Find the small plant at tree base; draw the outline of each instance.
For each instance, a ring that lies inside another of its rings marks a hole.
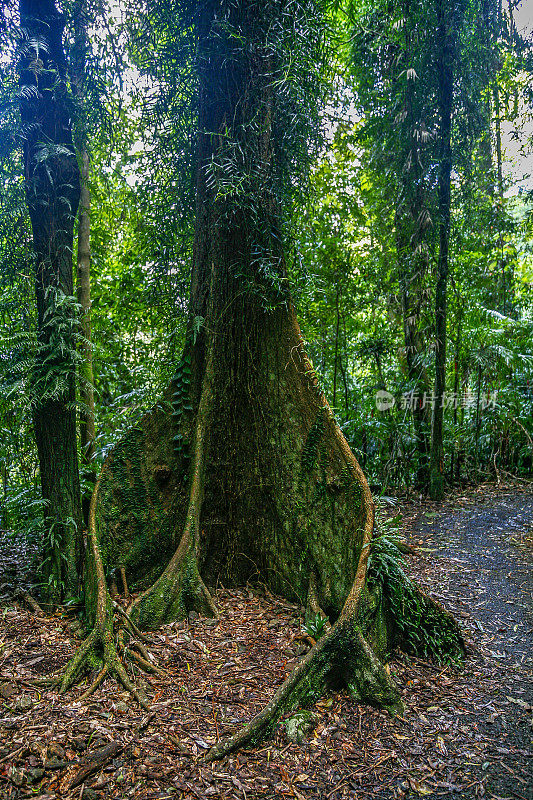
[[[396,578],[400,574],[407,579],[402,568],[405,564],[405,558],[398,546],[401,540],[398,530],[402,515],[398,514],[391,518],[380,522],[380,530],[375,533],[372,540],[368,563],[368,571],[375,583],[384,583],[388,580]]]
[[[302,632],[316,640],[322,637],[326,630],[326,618],[317,613],[312,617],[308,618],[302,628]]]
[[[398,547],[400,540],[397,530],[400,514],[385,523],[382,532],[377,534],[372,541],[368,564],[368,580],[370,586],[379,586],[388,603],[397,628],[401,634],[402,645],[407,651],[424,658],[430,657],[440,662],[447,663],[459,660],[463,650],[462,641],[451,618],[449,624],[440,607],[418,592],[415,585],[406,574],[403,568],[406,562],[405,557]]]
[[[42,585],[50,597],[62,598],[65,587],[63,576],[63,568],[69,561],[63,547],[65,533],[69,527],[77,531],[77,523],[71,516],[64,520],[54,520],[47,529],[45,528],[42,544],[43,559],[38,569],[38,576],[43,578]]]

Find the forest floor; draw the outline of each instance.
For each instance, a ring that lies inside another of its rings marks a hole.
[[[460,620],[470,648],[464,668],[438,666],[398,653],[390,668],[402,690],[406,706],[405,716],[395,718],[353,702],[343,691],[315,704],[316,725],[302,743],[290,742],[283,724],[272,739],[256,749],[242,752],[205,766],[200,757],[219,735],[232,731],[263,706],[305,649],[300,634],[302,619],[298,608],[253,589],[216,593],[221,615],[219,622],[195,617],[152,634],[150,650],[168,673],[168,680],[138,675],[151,701],[150,713],[143,712],[110,678],[86,701],[79,700],[83,689],[77,686],[66,697],[33,688],[30,680],[65,665],[78,643],[75,618],[61,614],[42,619],[9,602],[0,611],[0,798],[79,798],[84,800],[169,798],[246,800],[283,798],[332,800],[372,798],[533,798],[533,788],[528,763],[531,743],[533,620],[531,559],[533,552],[533,488],[517,484],[487,485],[452,495],[443,504],[399,500],[404,538],[418,548],[418,555],[409,556],[409,572]]]

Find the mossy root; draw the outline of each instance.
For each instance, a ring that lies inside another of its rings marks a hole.
[[[145,710],[149,707],[148,702],[130,679],[119,657],[113,630],[113,612],[112,601],[107,588],[102,561],[99,549],[94,522],[95,503],[98,487],[98,483],[91,502],[90,523],[87,539],[87,568],[86,591],[96,598],[94,624],[91,631],[68,664],[62,677],[59,689],[61,694],[67,691],[81,676],[86,670],[97,667],[101,674],[104,667],[110,675],[116,678]]]
[[[257,743],[270,733],[282,716],[298,708],[306,706],[319,699],[325,692],[345,684],[357,698],[377,706],[386,708],[392,713],[401,712],[403,708],[398,690],[382,664],[374,654],[355,623],[341,617],[307,654],[285,681],[265,708],[235,734],[220,741],[208,751],[205,758],[207,762],[221,759],[230,753],[248,745]]]

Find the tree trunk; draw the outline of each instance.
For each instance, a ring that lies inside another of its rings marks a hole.
[[[92,465],[96,432],[95,427],[94,382],[91,339],[91,295],[90,272],[91,259],[90,238],[90,213],[91,199],[89,183],[90,158],[87,149],[87,136],[82,122],[78,122],[75,134],[75,142],[79,157],[81,177],[77,246],[77,299],[81,309],[81,332],[83,338],[80,345],[81,362],[79,373],[79,392],[80,408],[79,413],[81,461],[87,479],[91,484],[96,478]],[[78,0],[74,12],[74,44],[70,67],[70,71],[74,92],[79,102],[83,101],[88,41],[87,32],[87,12],[85,0]],[[90,493],[83,497],[84,521],[88,519]]]
[[[479,445],[479,441],[481,425],[481,392],[482,376],[483,372],[480,364],[477,369],[477,382],[476,399],[475,422],[475,442],[474,446],[475,460],[476,478],[479,478],[479,466],[480,462]]]
[[[401,200],[395,214],[396,242],[403,321],[405,356],[410,387],[416,395],[416,401],[412,407],[417,463],[415,477],[415,488],[424,493],[428,491],[429,482],[430,428],[430,414],[428,405],[421,400],[429,394],[430,382],[425,363],[427,347],[421,328],[421,318],[426,299],[426,285],[429,266],[429,235],[431,227],[431,218],[427,204],[424,169],[423,165],[427,146],[422,136],[418,135],[418,129],[424,118],[424,106],[420,106],[419,91],[416,81],[407,80],[404,102],[406,113],[405,150],[401,173],[400,194]],[[403,28],[404,42],[404,56],[410,61],[413,48],[417,46],[407,25]]]
[[[334,356],[333,392],[333,409],[337,409],[337,404],[336,400],[337,390],[338,361],[339,357],[339,343],[340,323],[339,300],[339,287],[338,283],[339,279],[337,274],[336,278],[337,282],[336,297],[336,306],[335,310],[336,316],[335,341]]]
[[[435,393],[432,420],[432,432],[430,470],[430,498],[437,500],[444,496],[444,468],[443,421],[446,368],[446,333],[448,262],[449,250],[451,199],[451,126],[453,99],[453,58],[455,31],[454,22],[447,17],[446,0],[436,0],[439,48],[438,57],[438,73],[441,149],[439,171],[439,251],[435,300]]]
[[[81,325],[83,340],[81,347],[82,353],[82,360],[79,389],[80,395],[80,440],[82,455],[82,463],[90,470],[94,454],[95,431],[93,373],[91,339],[91,325],[90,316],[91,308],[90,263],[91,258],[90,245],[90,191],[88,183],[89,177],[89,156],[86,149],[82,149],[80,153],[81,169],[81,178],[80,209],[78,223],[77,264],[77,298],[81,308]]]
[[[454,384],[453,407],[453,422],[455,434],[454,448],[451,455],[450,478],[450,482],[459,482],[460,478],[460,468],[462,443],[463,435],[462,430],[458,440],[457,435],[460,376],[460,365],[462,342],[463,304],[458,294],[457,300],[458,304],[458,310],[456,320],[456,326],[457,330],[455,343],[454,364]]]
[[[236,585],[258,578],[272,591],[326,614],[333,624],[261,713],[234,738],[219,743],[208,756],[214,759],[266,734],[283,713],[317,698],[331,686],[347,686],[356,697],[394,711],[402,708],[398,690],[382,664],[395,643],[407,640],[391,611],[393,590],[366,580],[375,510],[367,482],[328,406],[306,353],[285,277],[278,203],[270,190],[276,170],[273,65],[256,40],[241,50],[239,43],[264,34],[255,1],[227,2],[223,27],[214,19],[214,5],[205,4],[198,22],[199,125],[196,221],[189,324],[184,353],[165,399],[109,454],[92,497],[89,535],[100,576],[124,566],[135,589],[143,589],[130,606],[130,618],[140,629],[150,629],[194,611],[217,614],[207,585]],[[227,191],[228,158],[243,151],[254,155],[251,197]],[[459,631],[448,615],[416,590],[417,603],[428,612],[422,624],[447,630],[446,650],[457,655],[463,647]],[[93,579],[87,587],[88,611],[98,624],[98,608],[105,608],[106,585]],[[217,164],[225,165],[222,185],[215,180]],[[278,15],[282,6],[273,3],[263,13]],[[69,679],[80,666],[80,658],[68,670]],[[102,623],[96,634],[105,642]]]
[[[415,478],[415,488],[427,493],[429,479],[430,425],[427,405],[421,402],[421,398],[429,392],[429,378],[423,362],[425,346],[419,329],[424,286],[423,279],[428,265],[423,263],[423,258],[414,254],[413,236],[409,225],[406,231],[407,219],[396,221],[399,228],[397,238],[398,257],[400,264],[400,281],[405,351],[408,378],[416,394],[416,401],[412,407],[417,455],[417,466]],[[415,237],[415,245],[419,237]]]
[[[21,85],[32,89],[23,94],[20,105],[21,118],[25,133],[24,160],[27,202],[31,221],[35,256],[35,279],[38,319],[38,344],[32,381],[34,426],[38,452],[46,524],[44,569],[45,593],[49,601],[56,602],[79,593],[78,574],[82,521],[76,440],[74,335],[77,325],[71,298],[73,291],[72,261],[73,229],[79,198],[79,172],[72,141],[71,122],[72,110],[66,86],[66,68],[62,44],[64,20],[51,0],[20,0],[21,27],[24,32],[23,54],[19,65]]]

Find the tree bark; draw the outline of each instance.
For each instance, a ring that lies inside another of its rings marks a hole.
[[[82,149],[80,153],[81,169],[81,177],[80,208],[78,219],[77,265],[77,298],[81,308],[81,327],[83,338],[81,347],[83,360],[80,372],[80,383],[79,387],[81,408],[80,413],[80,440],[82,455],[82,462],[89,470],[94,456],[95,429],[94,380],[92,358],[91,335],[91,295],[90,272],[91,253],[90,248],[90,207],[91,201],[89,185],[89,155],[86,149]]]
[[[417,93],[417,82],[409,79],[405,91],[406,130],[405,135],[405,160],[402,166],[400,188],[400,202],[395,214],[396,242],[402,310],[405,354],[409,382],[417,398],[412,408],[417,457],[415,487],[426,494],[429,486],[430,430],[430,417],[428,405],[421,399],[429,394],[430,381],[425,362],[427,346],[421,327],[421,319],[426,300],[426,285],[429,268],[429,234],[432,222],[427,203],[423,162],[427,146],[425,141],[418,131],[426,113]],[[408,25],[404,29],[404,55],[409,61],[414,45]]]
[[[44,567],[45,595],[53,603],[78,594],[79,584],[80,542],[82,523],[76,438],[74,333],[76,326],[75,314],[67,299],[73,295],[72,256],[74,223],[79,199],[79,172],[72,140],[71,123],[72,110],[66,83],[66,69],[62,41],[64,19],[51,0],[21,0],[19,8],[24,38],[23,51],[19,65],[21,87],[28,87],[19,104],[24,134],[24,163],[27,201],[32,228],[35,257],[35,280],[38,320],[38,345],[33,374],[33,419],[39,459],[42,493],[45,500],[45,552]]]
[[[424,291],[423,277],[427,271],[427,265],[423,256],[414,254],[416,247],[423,244],[421,236],[412,236],[411,223],[406,230],[401,227],[408,224],[405,219],[397,223],[400,227],[397,237],[398,258],[400,263],[400,282],[404,337],[405,354],[408,378],[415,392],[415,402],[412,409],[417,455],[417,465],[415,479],[415,488],[427,493],[429,480],[430,424],[427,405],[422,403],[421,398],[429,393],[429,378],[423,362],[426,348],[420,330],[420,322]]]
[[[94,383],[91,338],[91,284],[90,280],[91,250],[90,243],[91,221],[90,217],[91,199],[89,180],[90,160],[87,148],[87,135],[82,121],[78,120],[75,132],[75,142],[79,157],[81,182],[78,221],[76,282],[77,286],[77,299],[81,309],[81,326],[82,340],[80,345],[81,359],[79,374],[79,394],[80,406],[79,415],[81,462],[89,482],[93,483],[96,477],[92,464],[94,453],[96,432],[95,427]],[[70,67],[70,72],[75,95],[79,103],[83,102],[88,41],[87,32],[87,12],[85,0],[78,0],[74,12],[74,44]],[[83,499],[84,521],[88,519],[90,491]]]
[[[458,440],[457,437],[458,413],[460,378],[460,364],[462,344],[463,302],[458,292],[457,299],[458,309],[456,319],[456,334],[454,358],[454,384],[453,423],[456,434],[451,460],[450,473],[450,482],[459,482],[460,478],[460,471],[462,456],[462,444],[463,436],[462,431]]]

